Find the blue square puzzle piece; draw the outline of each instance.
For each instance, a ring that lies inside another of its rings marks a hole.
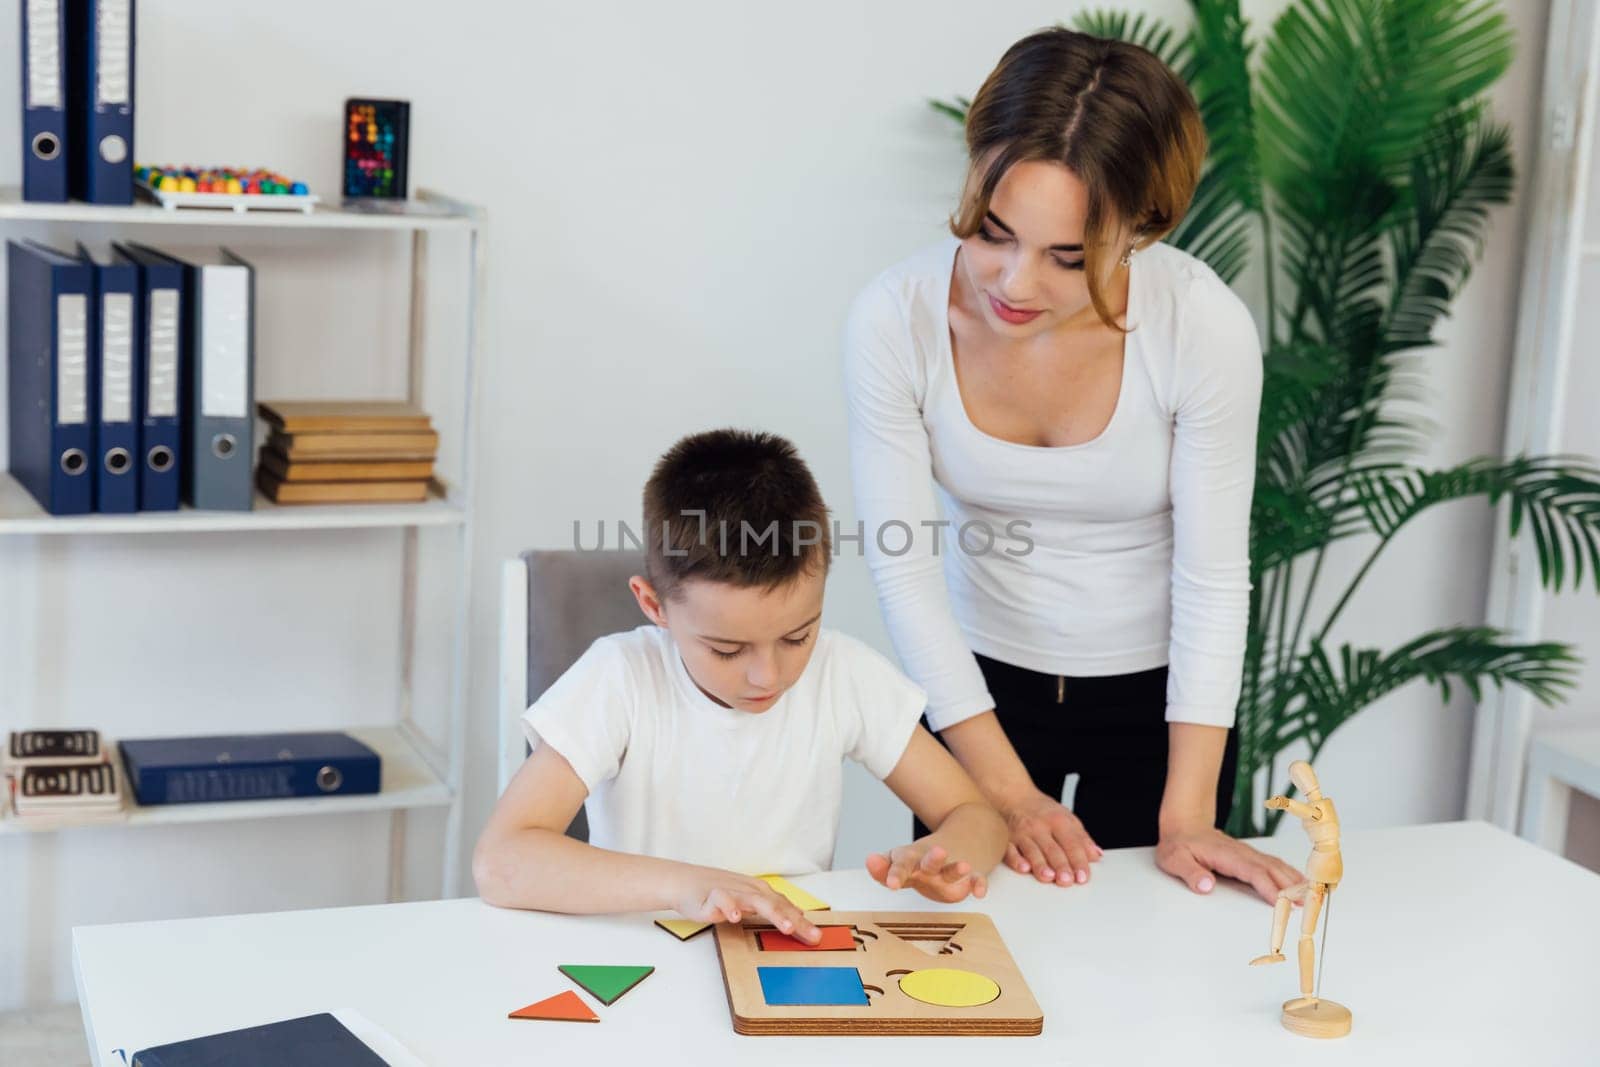
[[[757,968],[765,1001],[770,1006],[839,1005],[868,1005],[869,1001],[857,969],[849,967],[763,966]]]

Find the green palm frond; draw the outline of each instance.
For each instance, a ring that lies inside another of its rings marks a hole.
[[[1351,487],[1365,479],[1377,480],[1387,475],[1402,476],[1408,469],[1399,464],[1374,463],[1346,471],[1333,471],[1319,479],[1286,488],[1269,481],[1258,485],[1252,507],[1251,552],[1252,570],[1259,575],[1346,538],[1370,532],[1370,524],[1364,513],[1362,498]]]
[[[1306,0],[1283,12],[1264,48],[1261,72],[1262,169],[1284,223],[1286,271],[1297,285],[1299,300],[1290,321],[1296,325],[1313,315],[1323,340],[1349,345],[1376,338],[1374,307],[1360,302],[1385,279],[1380,237],[1418,147],[1434,131],[1440,115],[1459,106],[1503,73],[1511,58],[1510,32],[1504,16],[1483,0]]]
[[[1349,176],[1352,162],[1379,180],[1400,180],[1407,174],[1418,146],[1434,128],[1439,116],[1476,96],[1505,72],[1512,58],[1512,36],[1507,19],[1490,0],[1301,0],[1278,18],[1263,52],[1261,106],[1265,175],[1281,195],[1328,206],[1364,192],[1348,182],[1328,182],[1324,176],[1331,172]]]
[[[1245,267],[1253,224],[1262,212],[1263,200],[1250,69],[1251,48],[1246,39],[1246,24],[1240,13],[1237,0],[1196,0],[1189,42],[1190,70],[1188,76],[1207,132],[1208,161],[1186,216],[1167,241],[1205,261],[1224,281],[1233,281]]]
[[[1102,9],[1077,13],[1073,18],[1072,28],[1092,36],[1132,43],[1148,50],[1187,81],[1191,79],[1193,54],[1188,36],[1179,32],[1160,19],[1143,13],[1133,14]]]
[[[1475,699],[1481,699],[1485,683],[1521,687],[1547,706],[1557,701],[1562,691],[1575,684],[1578,659],[1569,647],[1556,642],[1520,643],[1508,641],[1504,633],[1492,627],[1451,627],[1427,633],[1389,652],[1342,645],[1335,661],[1320,642],[1314,642],[1303,658],[1294,679],[1297,707],[1290,709],[1295,719],[1277,734],[1281,740],[1302,740],[1318,750],[1335,730],[1358,711],[1413,680],[1422,679],[1439,686],[1442,698],[1449,699],[1451,683],[1463,685]]]
[[[1398,218],[1390,233],[1390,249],[1395,271],[1380,345],[1385,352],[1431,345],[1433,325],[1443,316],[1470,272],[1473,260],[1482,255],[1488,212],[1492,206],[1509,202],[1514,181],[1508,127],[1485,121],[1481,104],[1469,104],[1443,114],[1416,154]]]
[[[1534,542],[1544,585],[1559,590],[1570,574],[1573,588],[1581,586],[1586,562],[1596,590],[1600,592],[1600,468],[1580,457],[1518,458],[1510,460],[1477,459],[1449,469],[1365,472],[1353,480],[1364,516],[1382,543],[1391,540],[1405,524],[1425,510],[1447,501],[1483,495],[1492,505],[1504,497],[1510,500],[1510,525],[1513,536],[1526,524]]]
[[[927,102],[933,110],[952,119],[959,124],[964,126],[971,106],[971,99],[963,96],[954,96],[948,101],[930,97]]]

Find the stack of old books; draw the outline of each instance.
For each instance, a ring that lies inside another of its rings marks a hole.
[[[407,403],[385,401],[279,401],[259,404],[259,411],[272,430],[261,451],[256,480],[262,493],[277,504],[385,502],[418,502],[426,499],[439,439],[426,413]]]
[[[72,822],[122,817],[123,797],[118,771],[102,743],[98,730],[27,730],[9,733],[2,761],[5,787],[14,817],[25,822],[51,819]]]

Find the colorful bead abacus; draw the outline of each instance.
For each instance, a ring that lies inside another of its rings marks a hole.
[[[309,192],[306,183],[293,180],[278,172],[262,168],[163,166],[140,164],[135,166],[135,184],[164,207],[229,208],[238,211],[265,209],[311,211],[320,198]]]
[[[304,182],[294,181],[277,172],[259,168],[249,169],[225,167],[194,168],[187,167],[138,165],[134,171],[139,182],[159,191],[175,193],[204,193],[280,195],[305,195],[309,190]]]

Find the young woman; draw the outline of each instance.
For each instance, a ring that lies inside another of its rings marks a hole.
[[[1056,28],[1030,36],[1011,47],[976,95],[966,125],[971,170],[947,240],[883,272],[855,301],[847,330],[845,355],[856,504],[868,532],[863,541],[892,638],[906,671],[929,693],[928,721],[1009,821],[1011,867],[1064,886],[1085,882],[1102,847],[1155,844],[1158,864],[1198,892],[1210,892],[1217,873],[1246,881],[1267,901],[1301,878],[1293,868],[1223,834],[1235,764],[1230,736],[1241,677],[1248,612],[1248,528],[1262,370],[1259,337],[1247,308],[1203,262],[1159,241],[1179,223],[1194,193],[1205,152],[1203,126],[1188,88],[1152,54],[1137,47]],[[1061,804],[1064,780],[1079,775],[1073,809]]]

